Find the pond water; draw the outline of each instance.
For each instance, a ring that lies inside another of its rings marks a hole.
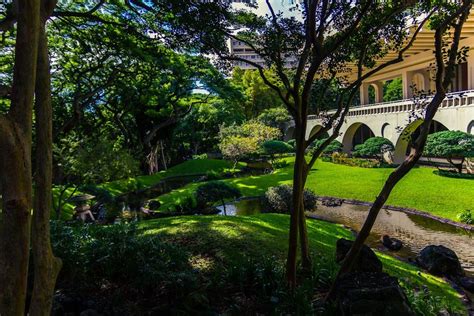
[[[463,229],[428,218],[396,211],[381,210],[370,235],[366,243],[371,247],[390,254],[390,255],[404,259],[414,258],[418,252],[426,246],[433,244],[438,245],[443,245],[455,251],[459,258],[464,269],[468,275],[474,276],[474,234]],[[360,229],[367,215],[368,207],[358,205],[344,204],[339,207],[327,207],[320,204],[315,212],[310,213],[310,217],[344,225],[356,231]],[[259,213],[262,208],[260,199],[244,199],[226,205],[227,215],[251,215]],[[405,244],[400,251],[392,252],[384,248],[380,241],[381,236],[386,234],[399,239]],[[222,205],[218,208],[222,210]]]

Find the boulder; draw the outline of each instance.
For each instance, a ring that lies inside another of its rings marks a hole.
[[[335,284],[335,301],[338,311],[337,315],[394,315],[415,315],[410,306],[405,294],[399,285],[397,278],[393,277],[381,272],[354,272],[342,276]]]
[[[461,279],[460,277],[459,283],[464,289],[472,293],[474,293],[474,277],[462,277]]]
[[[441,245],[430,245],[421,250],[416,259],[417,264],[431,273],[436,275],[453,276],[460,276],[464,275],[464,273],[459,260],[455,252],[448,248]]]
[[[152,200],[148,202],[148,207],[152,210],[158,210],[160,208],[161,204],[158,200]]]
[[[391,238],[387,235],[383,235],[381,239],[382,244],[388,249],[393,251],[397,251],[401,249],[403,245],[401,240],[395,238]]]
[[[321,201],[322,205],[329,207],[337,207],[342,205],[343,201],[342,199],[334,198],[328,198]]]
[[[367,246],[364,244],[353,267],[352,271],[369,272],[382,272],[383,268],[382,263],[378,258],[374,252]],[[337,241],[336,248],[336,262],[340,263],[344,258],[347,253],[350,249],[354,241],[352,241],[342,238]]]

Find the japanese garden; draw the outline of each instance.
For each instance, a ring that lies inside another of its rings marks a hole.
[[[311,0],[102,0],[80,1],[56,0],[8,0],[0,3],[1,54],[0,85],[0,315],[474,315],[474,10],[471,0],[435,1]]]

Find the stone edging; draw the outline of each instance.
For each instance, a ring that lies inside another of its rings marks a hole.
[[[426,212],[410,208],[398,207],[396,206],[386,205],[382,208],[393,211],[403,212],[407,214],[416,215],[427,218],[446,224],[469,231],[474,232],[474,225],[471,225],[457,222],[447,219],[430,214]],[[355,205],[360,205],[370,207],[374,204],[372,203],[353,199],[349,199],[327,196],[319,196],[316,198],[320,201],[331,199],[338,199],[343,201],[343,203]],[[259,196],[247,196],[236,199],[234,201],[248,200],[260,198],[263,196],[261,195]]]
[[[435,220],[442,223],[447,224],[463,229],[470,231],[474,231],[474,226],[472,225],[457,222],[447,219],[430,214],[426,212],[410,208],[401,207],[386,205],[382,208],[384,209],[401,212],[408,214],[416,215]],[[326,196],[318,196],[318,200],[339,199],[343,201],[343,203],[355,205],[360,205],[370,207],[374,204],[372,203],[358,200],[341,198]]]

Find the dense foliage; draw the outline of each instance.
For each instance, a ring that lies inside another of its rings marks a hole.
[[[328,146],[327,145],[323,151],[324,156],[325,155],[330,155],[334,153],[335,152],[341,152],[343,148],[343,147],[342,143],[336,140],[333,140]],[[313,150],[315,150],[319,148],[326,140],[326,139],[315,140],[313,147]]]
[[[293,196],[292,186],[288,185],[279,185],[281,186],[271,187],[265,192],[264,200],[265,206],[265,211],[268,212],[283,213],[287,214],[291,213],[292,204]],[[309,189],[304,189],[303,202],[305,210],[311,211],[316,209],[317,200],[317,196]]]
[[[441,131],[428,135],[427,141],[425,147],[424,153],[426,156],[444,158],[456,168],[460,174],[462,172],[463,164],[465,158],[474,157],[474,135],[469,134],[461,131]],[[461,160],[456,164],[455,159]]]
[[[263,152],[267,155],[269,155],[272,163],[273,164],[275,160],[275,156],[278,155],[289,153],[293,151],[293,147],[287,143],[282,141],[276,140],[268,140],[270,141],[265,141],[262,145]]]
[[[104,137],[98,137],[93,139],[89,137],[80,138],[76,133],[72,133],[61,139],[55,146],[54,151],[54,155],[56,162],[62,173],[57,175],[57,182],[59,182],[61,176],[65,177],[64,181],[68,183],[74,183],[78,184],[87,183],[100,183],[135,176],[139,174],[139,163],[129,151],[124,146],[122,137],[113,141]]]
[[[395,150],[391,141],[383,137],[372,137],[368,139],[362,144],[356,145],[352,154],[357,157],[371,157],[373,158],[377,157],[381,159],[382,155],[386,152]]]
[[[219,136],[220,141],[219,146],[223,156],[237,163],[237,161],[248,157],[257,154],[261,146],[264,142],[278,138],[280,135],[280,131],[276,128],[264,125],[263,123],[254,120],[252,121],[248,121],[241,125],[235,125],[235,124],[228,126],[223,125],[220,127]]]

